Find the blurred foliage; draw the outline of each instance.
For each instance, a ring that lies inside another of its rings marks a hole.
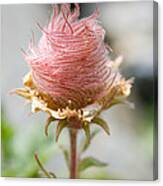
[[[140,144],[144,146],[144,149],[149,156],[150,154],[152,159],[154,148],[153,150],[154,146],[154,141],[156,138],[155,134],[156,135],[155,131],[157,127],[156,126],[157,124],[155,120],[154,111],[154,106],[152,105],[150,105],[145,107],[144,116],[141,127],[140,127],[138,132],[139,134],[139,136]]]
[[[44,163],[53,155],[54,158],[55,153],[58,149],[57,144],[56,146],[55,141],[52,136],[48,138],[48,139],[43,136],[43,129],[41,125],[36,125],[31,128],[29,132],[31,136],[26,137],[19,129],[15,129],[12,124],[9,123],[3,112],[1,118],[2,150],[2,176],[7,177],[40,177],[39,172],[39,168],[34,158],[34,154],[36,150],[37,151],[39,155],[40,160]]]
[[[96,159],[92,157],[87,157],[83,159],[82,159],[79,164],[79,172],[81,172],[87,169],[88,168],[92,167],[93,166],[98,167],[102,167],[107,166],[107,164],[103,162],[101,162],[101,161]]]
[[[62,145],[57,146],[55,142],[54,136],[45,137],[43,131],[43,126],[39,125],[35,125],[31,128],[30,128],[28,132],[22,135],[22,129],[16,128],[15,129],[15,125],[10,123],[4,113],[2,113],[1,121],[2,145],[2,176],[7,177],[36,177],[34,178],[40,177],[40,169],[35,159],[35,152],[37,152],[41,161],[44,165],[50,158],[54,156],[56,152],[62,150],[67,164],[69,164],[68,159],[69,154],[67,149]],[[90,157],[81,159],[80,166],[81,171],[93,167],[103,167],[107,165],[100,161]],[[97,179],[100,178],[108,179],[107,173],[104,174],[104,170],[101,177],[99,173],[96,173],[89,178],[93,177]],[[84,153],[88,148],[90,144],[87,144],[87,140],[83,140],[81,147],[83,151],[80,153]],[[95,129],[91,134],[91,138],[93,138],[99,133],[99,129]],[[81,175],[80,178],[84,178]],[[28,136],[28,140],[27,137],[25,137]]]
[[[116,176],[109,174],[108,173],[105,169],[103,169],[91,168],[83,172],[82,173],[80,177],[82,179],[89,179],[104,180],[114,180],[123,179],[118,176]]]

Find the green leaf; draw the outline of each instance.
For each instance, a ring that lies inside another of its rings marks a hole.
[[[81,153],[82,153],[86,151],[90,144],[89,142],[88,144],[88,140],[85,140],[84,143],[81,144]],[[91,134],[90,138],[91,140],[101,131],[99,129],[95,129]]]
[[[110,130],[107,124],[103,119],[99,117],[95,117],[92,121],[94,123],[98,125],[103,128],[105,132],[109,135],[110,135]]]
[[[86,170],[86,169],[94,166],[97,167],[103,167],[107,166],[107,164],[96,159],[92,157],[86,157],[88,158],[84,158],[84,159],[80,161],[79,166],[79,172]]]
[[[68,126],[66,125],[68,125],[66,120],[60,120],[58,123],[56,131],[56,141],[58,141],[59,136],[64,128]]]
[[[88,122],[84,122],[83,125],[83,127],[86,137],[88,145],[90,142],[90,127]]]

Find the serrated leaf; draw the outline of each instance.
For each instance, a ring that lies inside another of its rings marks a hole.
[[[107,124],[103,119],[99,117],[95,117],[92,121],[92,123],[96,124],[103,128],[105,132],[109,135],[110,135],[110,130]]]
[[[51,123],[51,122],[55,121],[55,118],[50,116],[49,118],[48,116],[48,118],[45,125],[45,135],[48,136],[48,130],[49,126]]]
[[[92,157],[86,157],[88,158],[84,158],[84,159],[80,161],[79,166],[79,172],[86,170],[86,169],[94,166],[97,167],[102,167],[107,166],[107,163],[105,163]]]
[[[68,125],[66,120],[60,120],[58,123],[56,131],[56,141],[58,141],[59,136],[64,128],[68,126],[66,125]]]
[[[86,137],[88,145],[90,142],[90,127],[88,122],[84,122],[83,125],[83,127]]]
[[[81,144],[81,153],[82,153],[87,150],[88,146],[89,148],[90,143],[88,143],[88,140],[85,140],[85,142]],[[91,140],[101,131],[99,129],[95,129],[91,134],[90,139]]]

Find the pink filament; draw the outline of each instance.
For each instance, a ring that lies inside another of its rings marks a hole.
[[[112,70],[109,62],[108,52],[104,43],[104,36],[105,32],[103,28],[98,24],[96,19],[98,15],[97,8],[91,16],[78,21],[79,13],[80,13],[78,4],[76,4],[73,12],[70,11],[70,4],[63,4],[61,7],[61,14],[56,4],[53,8],[53,15],[51,20],[47,26],[41,29],[43,33],[37,47],[30,45],[29,48],[30,53],[26,57],[27,62],[30,64],[32,70],[32,74],[34,82],[40,90],[50,95],[59,106],[66,107],[70,101],[75,108],[81,108],[103,97],[115,81],[115,74]]]

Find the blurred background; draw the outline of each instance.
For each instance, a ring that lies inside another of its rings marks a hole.
[[[82,173],[81,178],[108,179],[123,179],[146,180],[152,180],[154,173],[155,145],[154,102],[154,72],[153,49],[153,1],[138,1],[136,2],[118,2],[98,3],[100,14],[99,18],[106,31],[106,40],[113,50],[111,57],[114,58],[120,55],[124,55],[124,61],[121,67],[122,74],[126,77],[135,77],[135,81],[129,101],[135,103],[135,109],[132,109],[125,105],[120,105],[113,107],[102,114],[103,118],[108,122],[112,134],[108,136],[101,130],[92,141],[90,146],[83,156],[92,156],[104,162],[109,163],[107,167],[100,168],[92,167]],[[18,87],[22,87],[22,77],[27,73],[29,69],[20,51],[21,48],[27,49],[29,41],[32,36],[32,30],[35,34],[36,41],[40,39],[41,34],[35,23],[38,22],[42,25],[46,24],[50,13],[52,9],[50,5],[3,5],[1,10],[2,39],[1,37],[2,66],[1,70],[2,76],[2,89],[1,93],[2,99],[2,163],[2,175],[8,177],[40,177],[40,171],[34,159],[34,152],[37,151],[41,160],[47,169],[54,171],[57,176],[61,178],[68,178],[68,170],[65,164],[64,157],[59,145],[55,143],[55,125],[50,127],[50,137],[47,139],[44,134],[44,125],[47,117],[46,113],[30,114],[30,105],[25,105],[25,100],[17,96],[10,95],[9,91]],[[95,4],[89,3],[80,4],[81,10],[81,18],[89,15],[95,10]],[[64,130],[59,140],[59,144],[67,148],[69,147],[68,135],[66,130]],[[80,131],[79,144],[84,137],[84,132]]]

